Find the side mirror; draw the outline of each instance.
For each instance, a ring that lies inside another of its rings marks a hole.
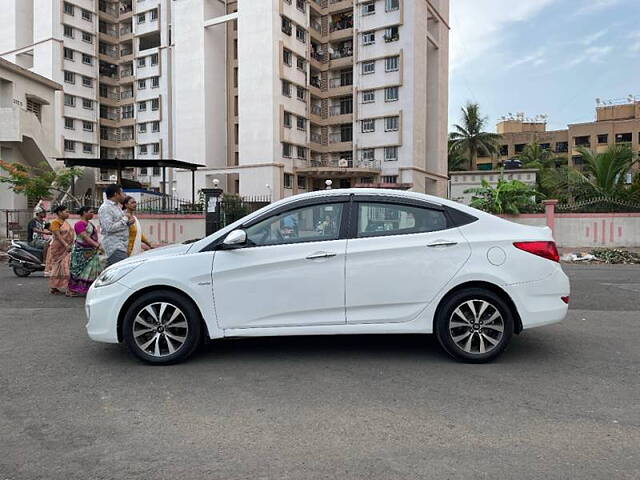
[[[228,234],[222,243],[224,247],[229,248],[235,248],[246,244],[247,240],[247,235],[245,230],[240,229],[232,231]]]

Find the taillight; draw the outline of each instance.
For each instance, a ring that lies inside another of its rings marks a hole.
[[[514,246],[519,249],[550,260],[555,262],[559,262],[559,255],[554,241],[532,241],[530,242],[514,242]]]
[[[565,304],[569,304],[570,298],[569,296],[562,296],[561,299]]]

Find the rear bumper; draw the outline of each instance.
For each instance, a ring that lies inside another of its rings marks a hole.
[[[570,284],[567,276],[558,264],[557,270],[551,276],[539,281],[508,285],[505,289],[515,303],[522,322],[523,329],[531,328],[560,322],[566,317],[568,306],[561,297],[570,295]]]

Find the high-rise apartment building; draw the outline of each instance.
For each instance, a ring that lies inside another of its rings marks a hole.
[[[210,187],[216,178],[226,190],[246,195],[270,195],[275,199],[301,192],[325,188],[325,181],[331,180],[334,187],[373,186],[410,189],[445,196],[447,183],[448,19],[448,0],[226,0],[175,0],[173,4],[175,132],[176,158],[208,165],[198,173],[197,188]],[[188,196],[192,185],[189,172],[177,172],[179,195]]]
[[[66,158],[172,158],[171,92],[170,0],[3,0],[4,17],[0,22],[0,56],[63,85],[56,99],[56,145]],[[160,170],[142,169],[136,172],[132,170],[125,172],[125,177],[136,178],[153,187],[160,187]],[[111,182],[113,173],[103,169],[96,176],[96,184]]]

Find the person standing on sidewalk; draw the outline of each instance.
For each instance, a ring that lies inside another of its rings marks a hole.
[[[122,209],[122,204],[125,198],[120,185],[109,185],[105,190],[106,199],[99,209],[98,214],[102,237],[102,246],[107,257],[106,266],[110,266],[128,257],[128,253],[129,227],[135,222],[128,213]]]

